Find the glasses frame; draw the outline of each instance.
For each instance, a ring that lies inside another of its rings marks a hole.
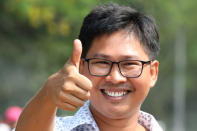
[[[117,64],[119,69],[120,74],[125,77],[130,78],[137,78],[142,75],[143,69],[145,64],[152,64],[150,63],[154,60],[145,61],[137,60],[123,60],[116,62],[103,58],[82,58],[82,60],[88,63],[88,70],[90,74],[90,75],[95,76],[101,76],[99,77],[104,76],[108,76],[110,74],[114,64]],[[96,75],[92,73],[91,73],[90,69],[90,65],[89,61],[94,59],[96,59],[105,60],[111,62],[111,65],[109,71],[106,75]],[[125,62],[126,61],[136,61],[141,62],[142,66],[140,74],[134,77],[130,76],[127,76],[122,73],[120,68],[120,64],[121,62]]]

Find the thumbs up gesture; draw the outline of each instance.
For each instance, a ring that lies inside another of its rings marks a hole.
[[[44,86],[45,90],[46,88],[48,98],[52,100],[49,100],[57,107],[66,110],[74,110],[79,107],[80,107],[84,104],[86,100],[88,100],[90,96],[90,92],[92,85],[91,81],[86,77],[79,73],[79,68],[81,57],[82,49],[82,45],[80,41],[81,40],[76,39],[73,44],[73,48],[72,55],[66,63],[63,68],[58,71],[58,72],[49,77]]]

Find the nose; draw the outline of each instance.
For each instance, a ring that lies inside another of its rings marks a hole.
[[[120,72],[118,65],[119,64],[113,64],[111,71],[107,77],[106,75],[106,81],[109,82],[114,83],[112,84],[117,84],[126,82],[127,78],[123,76]]]

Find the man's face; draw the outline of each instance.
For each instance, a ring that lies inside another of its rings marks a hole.
[[[148,93],[150,88],[153,87],[157,79],[158,69],[158,63],[159,62],[155,61],[150,64],[145,64],[142,74],[137,78],[129,78],[122,76],[120,72],[117,64],[114,64],[110,73],[108,76],[92,76],[88,71],[88,66],[87,62],[81,65],[80,72],[87,77],[92,81],[93,87],[90,93],[91,93],[90,101],[91,103],[91,111],[99,114],[105,117],[114,119],[118,119],[128,117],[138,112],[142,103],[146,97]],[[131,32],[130,36],[123,31],[118,31],[110,35],[103,35],[94,39],[92,45],[87,54],[86,58],[104,58],[116,62],[124,60],[137,60],[148,61],[149,59],[143,48],[140,44],[138,38],[137,40]],[[115,94],[116,93],[123,94],[120,96],[111,96],[107,93]]]

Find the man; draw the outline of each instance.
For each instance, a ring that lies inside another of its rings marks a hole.
[[[159,38],[155,22],[150,18],[131,8],[114,4],[110,4],[108,5],[100,6],[96,8],[85,17],[78,39],[74,41],[72,55],[61,70],[49,77],[42,89],[37,94],[26,106],[20,118],[16,128],[17,131],[75,131],[79,130],[124,131],[162,131],[162,130],[152,115],[141,111],[140,110],[141,105],[145,99],[149,91],[155,84],[157,80],[159,63],[156,59],[159,49]],[[79,107],[81,107],[74,116],[66,117],[55,117],[57,108],[60,108],[68,111],[71,110],[75,110]]]

